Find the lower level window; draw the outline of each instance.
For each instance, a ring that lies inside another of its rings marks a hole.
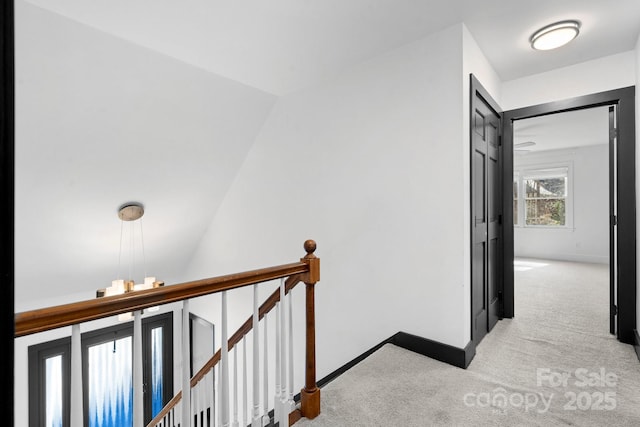
[[[130,322],[82,334],[83,386],[84,425],[92,427],[125,427],[133,425],[133,326]],[[29,427],[69,427],[70,407],[71,338],[67,337],[29,347]],[[142,319],[143,375],[144,391],[143,395],[145,424],[149,422],[172,397],[173,389],[173,347],[172,328],[173,312]]]
[[[112,341],[92,345],[88,347],[87,356],[88,398],[89,404],[88,411],[90,427],[103,427],[132,426],[133,418],[132,343],[132,335],[121,338],[114,337]]]
[[[60,339],[32,346],[28,349],[29,369],[29,427],[62,427],[69,426],[70,414],[69,410],[70,386],[70,363],[71,341],[70,336]]]

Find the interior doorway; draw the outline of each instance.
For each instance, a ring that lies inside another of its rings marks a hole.
[[[526,304],[526,291],[518,289],[528,283],[543,287],[551,300],[565,294],[573,279],[571,275],[578,277],[583,270],[590,271],[581,279],[585,285],[581,295],[573,295],[573,301],[590,296],[596,299],[587,304],[598,306],[591,309],[591,318],[580,316],[576,317],[600,329],[615,333],[615,279],[615,239],[616,228],[609,219],[615,214],[615,189],[616,173],[615,151],[616,137],[609,127],[616,128],[610,119],[612,106],[605,105],[527,118],[514,121],[513,184],[513,204],[516,304]],[[575,303],[566,307],[579,311],[588,305]]]
[[[509,207],[514,205],[513,181],[514,169],[514,130],[516,121],[564,112],[576,111],[598,107],[607,107],[614,129],[610,135],[615,141],[615,150],[611,155],[616,164],[609,167],[610,181],[617,182],[610,194],[610,227],[615,230],[610,233],[610,243],[616,257],[612,263],[614,276],[612,284],[618,303],[610,308],[615,314],[615,332],[619,340],[633,345],[636,320],[636,257],[635,236],[636,230],[635,203],[635,87],[629,87],[556,102],[538,105],[505,112],[503,116],[503,143],[505,152],[503,173],[504,193],[503,206]],[[515,209],[504,209],[504,277],[502,309],[503,317],[513,317],[516,312],[514,300],[514,230],[513,226]]]

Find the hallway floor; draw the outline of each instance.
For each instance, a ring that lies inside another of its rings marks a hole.
[[[388,344],[322,389],[322,414],[314,420],[303,420],[296,424],[300,426],[496,426],[640,426],[640,364],[632,346],[620,343],[608,330],[608,266],[604,265],[525,259],[516,262],[516,317],[500,321],[478,346],[476,356],[466,371]]]

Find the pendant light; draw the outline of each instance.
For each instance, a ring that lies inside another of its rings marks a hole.
[[[110,287],[99,289],[96,293],[96,297],[101,297],[122,294],[130,292],[163,286],[165,282],[159,281],[154,277],[145,277],[142,283],[136,284],[132,278],[135,261],[134,255],[135,249],[134,234],[134,230],[133,226],[136,221],[140,224],[140,236],[142,253],[145,275],[146,276],[146,262],[144,248],[144,242],[141,219],[144,214],[144,208],[142,204],[137,202],[132,202],[122,205],[118,210],[118,216],[121,221],[120,246],[118,265],[120,271],[122,253],[123,236],[124,222],[131,222],[131,227],[129,235],[130,258],[129,267],[129,275],[127,280],[120,278],[113,280]],[[119,320],[128,320],[132,318],[132,313],[127,313],[119,315]],[[159,307],[151,307],[147,311],[156,311]]]

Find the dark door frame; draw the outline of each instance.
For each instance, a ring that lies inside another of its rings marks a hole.
[[[511,189],[513,172],[513,121],[522,119],[601,106],[616,105],[618,130],[617,153],[617,255],[618,272],[617,307],[617,337],[619,341],[634,345],[634,332],[636,325],[636,241],[635,129],[635,85],[624,88],[587,95],[560,101],[546,103],[503,112],[503,202],[504,225],[503,229],[504,249],[504,280],[502,316],[506,318],[514,318],[514,273],[513,194]]]
[[[14,121],[15,117],[14,96],[14,1],[2,1],[0,5],[0,153],[0,197],[4,208],[1,215],[0,238],[0,277],[2,281],[3,295],[0,304],[0,313],[2,329],[7,339],[3,341],[4,354],[6,359],[5,366],[10,366],[11,374],[2,375],[1,386],[3,390],[14,390],[14,384],[14,297],[14,174]],[[12,392],[2,400],[3,422],[9,425],[13,425],[14,415],[14,397]]]

